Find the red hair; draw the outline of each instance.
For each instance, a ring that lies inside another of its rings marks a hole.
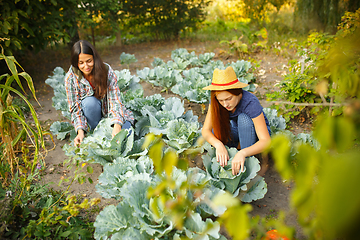
[[[212,116],[211,114],[212,119],[211,119],[213,127],[213,129],[215,137],[225,144],[231,139],[231,137],[230,132],[231,134],[230,126],[229,111],[220,104],[216,97],[219,92],[226,91],[233,95],[238,96],[243,93],[242,92],[242,88],[238,88],[240,89],[230,89],[218,91],[216,90],[211,91],[211,101],[210,105]]]

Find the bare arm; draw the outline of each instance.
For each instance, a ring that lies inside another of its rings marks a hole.
[[[75,147],[79,147],[85,136],[85,131],[82,129],[80,129],[77,131],[77,135],[74,140],[74,145]]]
[[[245,158],[262,152],[267,148],[271,141],[270,135],[269,135],[265,120],[263,113],[261,113],[258,117],[251,119],[253,120],[256,133],[259,140],[256,143],[249,147],[240,150],[235,156],[232,162],[232,167],[233,173],[234,175],[238,174],[239,170],[243,171],[244,166]]]
[[[115,123],[113,129],[112,133],[112,137],[113,137],[118,133],[121,131],[121,125],[116,123],[116,125]]]

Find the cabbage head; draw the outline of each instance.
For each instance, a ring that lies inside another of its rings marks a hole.
[[[210,184],[216,187],[229,192],[236,196],[240,195],[241,197],[246,195],[246,202],[250,202],[264,197],[264,196],[267,191],[267,187],[265,181],[254,184],[251,182],[257,175],[257,173],[260,169],[260,165],[258,159],[254,156],[246,158],[243,172],[239,172],[237,175],[233,175],[232,172],[231,163],[235,155],[239,151],[235,148],[228,148],[227,147],[230,159],[227,164],[227,165],[223,167],[217,162],[215,148],[209,147],[207,154],[203,155],[203,163],[210,178]],[[260,181],[257,177],[256,182]],[[252,194],[246,194],[252,191]]]

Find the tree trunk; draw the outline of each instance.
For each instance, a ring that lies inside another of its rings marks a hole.
[[[91,27],[91,32],[93,45],[95,48],[95,32],[94,27]]]
[[[116,34],[116,39],[115,46],[121,47],[122,46],[121,31],[119,30]]]
[[[355,12],[359,7],[360,9],[360,1],[356,0],[349,0],[348,3],[348,11],[353,12]]]

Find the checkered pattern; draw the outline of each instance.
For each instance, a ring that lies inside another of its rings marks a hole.
[[[94,91],[90,84],[83,76],[77,76],[74,72],[71,66],[65,77],[65,86],[67,95],[69,110],[71,114],[71,121],[75,128],[76,132],[80,129],[87,131],[89,131],[90,128],[84,115],[81,109],[81,101],[86,97],[94,95]],[[111,67],[107,64],[109,69],[108,72],[108,88],[106,96],[102,100],[102,110],[103,116],[112,118],[111,124],[118,124],[122,125],[126,121],[133,123],[134,121],[133,113],[129,110],[121,103],[120,96],[120,91],[117,82],[117,78],[115,73]]]

